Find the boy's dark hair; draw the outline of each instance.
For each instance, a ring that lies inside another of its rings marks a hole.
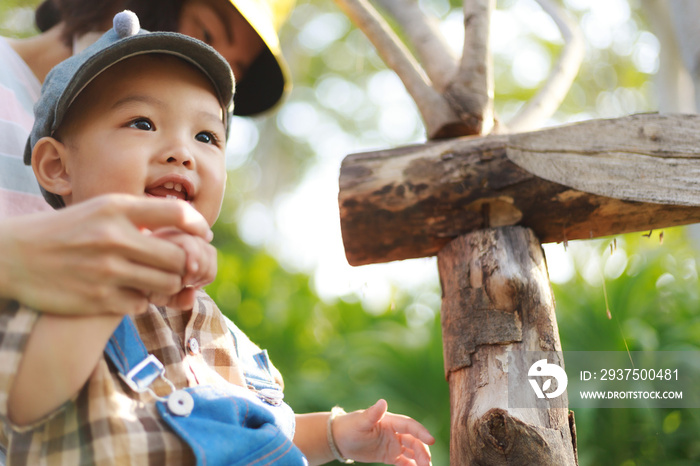
[[[142,28],[153,31],[178,31],[178,19],[184,0],[44,0],[35,11],[35,23],[40,31],[46,31],[63,20],[65,25],[62,37],[67,45],[71,44],[74,36],[98,30],[98,26],[110,23],[116,12],[124,10],[131,10],[139,17]]]

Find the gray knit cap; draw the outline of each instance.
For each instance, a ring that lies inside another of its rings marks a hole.
[[[93,44],[81,52],[60,63],[49,72],[42,87],[42,93],[34,108],[35,122],[25,148],[24,159],[25,164],[30,165],[33,147],[42,137],[52,136],[61,124],[70,106],[76,98],[99,74],[120,61],[139,55],[155,53],[172,55],[191,63],[203,72],[213,84],[222,107],[226,110],[225,120],[226,134],[233,109],[234,79],[230,66],[216,50],[204,43],[188,36],[171,32],[151,32],[141,29],[137,17],[133,12],[126,10],[115,15],[112,28]],[[56,209],[65,206],[61,197],[41,189],[47,201]]]

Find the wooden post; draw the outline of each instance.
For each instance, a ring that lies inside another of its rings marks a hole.
[[[555,351],[562,359],[553,297],[548,279],[546,264],[540,244],[531,230],[521,227],[505,227],[478,231],[456,238],[439,252],[438,261],[443,297],[442,318],[445,370],[450,389],[451,418],[450,465],[578,465],[573,417],[568,410],[568,398],[565,392],[549,409],[509,408],[508,371],[508,351],[519,353],[530,351]]]

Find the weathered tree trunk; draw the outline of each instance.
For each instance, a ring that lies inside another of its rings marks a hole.
[[[450,388],[451,410],[451,432],[450,453],[452,466],[484,465],[578,465],[573,415],[568,412],[568,397],[564,394],[553,402],[550,409],[509,408],[508,391],[508,351],[514,352],[516,358],[528,351],[553,351],[561,357],[561,349],[554,309],[554,302],[548,278],[544,256],[539,242],[531,230],[520,227],[505,227],[478,231],[456,238],[438,253],[438,262],[443,294],[442,317],[445,369]]]

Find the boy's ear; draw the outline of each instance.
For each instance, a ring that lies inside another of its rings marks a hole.
[[[71,195],[72,190],[71,179],[66,167],[66,148],[64,144],[52,137],[43,137],[36,143],[32,153],[32,167],[39,184],[47,191],[63,196]]]

